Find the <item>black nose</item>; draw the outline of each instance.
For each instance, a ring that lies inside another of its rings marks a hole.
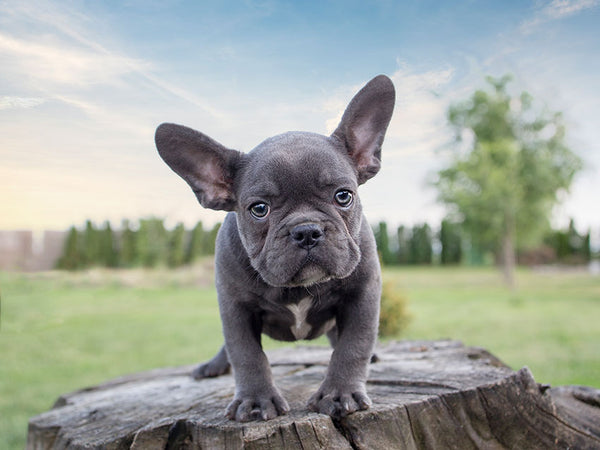
[[[312,223],[308,223],[295,226],[290,232],[290,236],[293,242],[297,244],[300,247],[308,250],[316,246],[324,237],[324,231],[319,225]]]

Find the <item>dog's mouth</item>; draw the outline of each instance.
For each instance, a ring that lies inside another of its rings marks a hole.
[[[318,283],[322,283],[332,278],[333,277],[308,255],[304,263],[291,279],[290,286],[300,286],[307,287]]]
[[[251,264],[260,275],[263,281],[270,286],[287,288],[296,287],[306,287],[326,282],[335,279],[344,279],[354,271],[360,260],[361,254],[357,243],[348,235],[340,231],[341,226],[337,228],[330,224],[327,237],[308,249],[302,248],[294,242],[290,242],[289,232],[285,235],[285,230],[290,228],[281,226],[282,231],[278,235],[275,230],[269,234],[264,245],[256,255],[251,260]]]
[[[289,269],[286,277],[282,279],[281,274],[272,278],[273,273],[263,273],[263,279],[269,284],[275,287],[283,287],[287,288],[296,287],[307,287],[328,281],[336,276],[332,274],[325,267],[325,265],[321,263],[309,253],[305,258],[294,267]]]

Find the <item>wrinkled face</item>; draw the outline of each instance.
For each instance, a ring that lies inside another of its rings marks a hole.
[[[345,278],[353,272],[360,259],[359,238],[362,216],[361,208],[357,192],[357,180],[356,171],[340,143],[335,139],[315,134],[293,132],[274,137],[264,142],[248,154],[236,179],[236,189],[238,204],[236,209],[238,226],[243,244],[250,258],[251,264],[267,284],[280,287],[307,286],[335,278]]]

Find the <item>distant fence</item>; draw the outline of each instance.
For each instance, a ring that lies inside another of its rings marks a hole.
[[[30,230],[19,230],[15,231],[0,231],[0,270],[31,271],[38,271],[49,270],[54,268],[58,259],[62,254],[67,233],[64,231],[58,231],[48,230],[41,232],[34,232]]]

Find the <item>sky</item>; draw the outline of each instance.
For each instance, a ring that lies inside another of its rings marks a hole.
[[[429,183],[436,172],[448,162],[446,149],[453,137],[445,116],[449,106],[485,86],[485,76],[513,75],[512,89],[516,93],[526,90],[547,109],[563,112],[568,126],[567,141],[587,165],[553,213],[554,226],[565,226],[571,216],[581,230],[589,228],[600,235],[600,0],[442,1],[310,1],[248,0],[244,1],[112,0],[1,0],[0,11],[0,229],[64,229],[91,220],[99,224],[109,219],[115,228],[125,219],[160,216],[171,226],[182,220],[189,228],[200,220],[210,224],[223,219],[223,213],[203,210],[187,185],[162,162],[154,146],[154,130],[161,122],[175,122],[195,128],[228,147],[248,152],[269,136],[292,130],[332,133],[352,96],[371,78],[383,72],[393,79],[397,93],[396,109],[383,147],[382,171],[358,191],[369,221],[409,225],[427,222],[436,227],[446,212]]]

